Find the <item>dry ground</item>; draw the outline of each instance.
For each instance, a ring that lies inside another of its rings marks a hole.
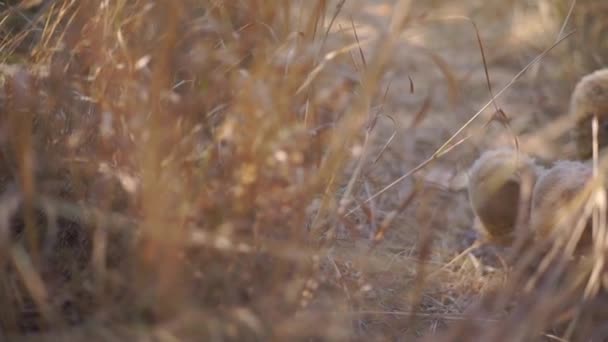
[[[514,134],[523,150],[538,157],[542,163],[569,158],[571,147],[566,135],[539,141],[537,131],[567,114],[569,97],[577,77],[568,79],[563,64],[568,57],[567,48],[557,48],[532,67],[500,96],[459,138],[472,134],[468,140],[415,174],[395,183],[430,157],[491,98],[481,53],[472,20],[477,27],[484,49],[488,76],[495,94],[509,83],[532,60],[557,40],[560,27],[537,6],[515,1],[508,4],[496,1],[433,1],[414,3],[413,12],[425,19],[405,30],[401,42],[391,57],[390,67],[380,88],[387,90],[378,110],[386,116],[379,120],[373,134],[374,147],[370,153],[360,185],[360,201],[374,197],[367,204],[368,213],[359,217],[366,227],[377,227],[386,215],[403,204],[416,186],[422,184],[422,189],[393,222],[380,242],[373,245],[347,232],[329,254],[336,260],[335,275],[352,301],[346,304],[347,310],[360,315],[353,322],[358,336],[406,341],[421,335],[427,336],[465,318],[465,313],[489,291],[501,285],[507,276],[491,248],[477,252],[422,286],[417,282],[416,272],[427,272],[441,266],[473,242],[476,234],[465,188],[466,170],[481,151],[500,146],[514,146]],[[390,1],[348,1],[336,22],[337,27],[349,29],[354,21],[360,40],[373,36],[387,28],[396,3]],[[508,127],[498,122],[480,129],[496,112],[498,106],[510,119]],[[494,317],[477,317],[481,325],[490,328],[499,320],[500,314]],[[365,286],[351,288],[349,282],[357,282]],[[374,54],[363,46],[364,55]],[[423,266],[418,262],[428,257]],[[386,151],[379,152],[387,144]]]

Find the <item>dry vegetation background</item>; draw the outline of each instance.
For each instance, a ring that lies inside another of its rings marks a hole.
[[[503,1],[264,0],[216,1],[37,0],[1,2],[0,47],[2,90],[0,94],[0,338],[9,341],[101,341],[348,340],[511,341],[534,340],[602,341],[608,338],[606,276],[596,262],[575,266],[559,263],[532,280],[527,269],[506,267],[496,255],[524,256],[486,247],[447,267],[441,267],[476,239],[465,189],[466,169],[482,150],[518,141],[520,148],[546,161],[570,157],[572,146],[564,134],[570,127],[565,120],[569,94],[579,76],[605,65],[608,54],[608,7],[602,0],[579,0],[569,16],[570,0]],[[573,29],[577,30],[546,54],[546,50]],[[459,131],[479,111],[479,116]]]

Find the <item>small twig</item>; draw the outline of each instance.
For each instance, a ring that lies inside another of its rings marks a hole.
[[[448,268],[468,255],[468,254],[477,249],[485,244],[484,242],[480,240],[476,240],[473,244],[455,257],[447,263],[437,270],[431,273],[427,276],[426,280],[432,279],[433,278]]]
[[[362,311],[346,312],[335,312],[338,314],[365,315],[383,315],[406,316],[415,316],[425,318],[437,318],[447,320],[466,320],[486,322],[501,322],[497,319],[479,318],[470,317],[463,315],[437,314],[424,313],[403,311],[388,311],[360,310]]]
[[[359,45],[359,52],[361,59],[364,68],[367,68],[366,58],[360,45],[360,42],[355,25],[354,26],[354,21],[351,15],[351,24],[354,36],[356,41]]]
[[[577,0],[572,0],[570,7],[566,16],[563,22],[559,32],[556,38],[556,40],[559,40],[562,36],[568,23],[572,13],[573,13]]]

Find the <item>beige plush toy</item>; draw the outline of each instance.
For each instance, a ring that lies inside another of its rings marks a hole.
[[[599,127],[598,138],[598,144],[600,148],[608,145],[608,68],[596,71],[583,77],[577,84],[571,96],[570,113],[575,121],[575,128],[572,133],[576,146],[577,157],[581,160],[586,160],[592,158],[592,131],[591,120],[595,114],[598,118]]]
[[[468,193],[471,204],[485,239],[493,243],[505,244],[511,241],[518,221],[526,223],[529,218],[530,202],[532,189],[538,177],[544,170],[529,157],[515,150],[506,148],[486,151],[475,161],[469,171]]]
[[[589,185],[593,178],[593,169],[589,163],[574,161],[559,161],[550,169],[540,176],[534,188],[531,211],[530,227],[537,239],[544,239],[550,236],[564,238],[567,242],[577,237],[577,250],[590,246],[592,241],[591,222],[590,218],[583,222],[584,230],[579,237],[572,236],[579,221],[584,219],[584,209],[589,200],[592,189]]]

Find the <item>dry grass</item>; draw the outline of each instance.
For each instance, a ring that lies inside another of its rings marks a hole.
[[[606,66],[608,62],[608,45],[607,41],[608,35],[608,28],[605,24],[604,19],[608,13],[608,4],[602,1],[592,0],[580,0],[576,5],[576,10],[570,13],[571,1],[564,1],[548,2],[543,6],[547,8],[545,12],[548,17],[548,21],[563,22],[567,16],[569,24],[565,28],[576,28],[575,39],[570,39],[567,45],[561,50],[562,64],[560,70],[561,77],[570,79],[579,77],[580,73],[588,73]]]
[[[485,35],[462,18],[439,19],[410,1],[238,1],[56,0],[6,5],[0,23],[3,90],[0,94],[0,267],[0,327],[4,338],[26,340],[373,340],[525,340],[561,338],[580,341],[606,337],[604,250],[599,241],[592,257],[576,263],[558,254],[541,254],[545,247],[499,251],[487,246],[449,267],[440,268],[473,241],[471,213],[462,185],[462,171],[474,157],[473,147],[489,136],[494,143],[511,142],[515,132],[523,150],[544,148],[553,157],[560,127],[526,131],[516,118],[506,121],[498,102],[488,101],[492,65],[502,58],[489,49],[481,60],[479,46]],[[426,27],[434,28],[427,38],[432,42],[457,26],[465,31],[469,52],[447,58],[420,37]],[[492,91],[496,96],[508,92],[509,78],[529,68],[518,67]],[[480,85],[473,104],[461,88],[468,81]],[[454,66],[461,58],[475,65],[480,74]]]

